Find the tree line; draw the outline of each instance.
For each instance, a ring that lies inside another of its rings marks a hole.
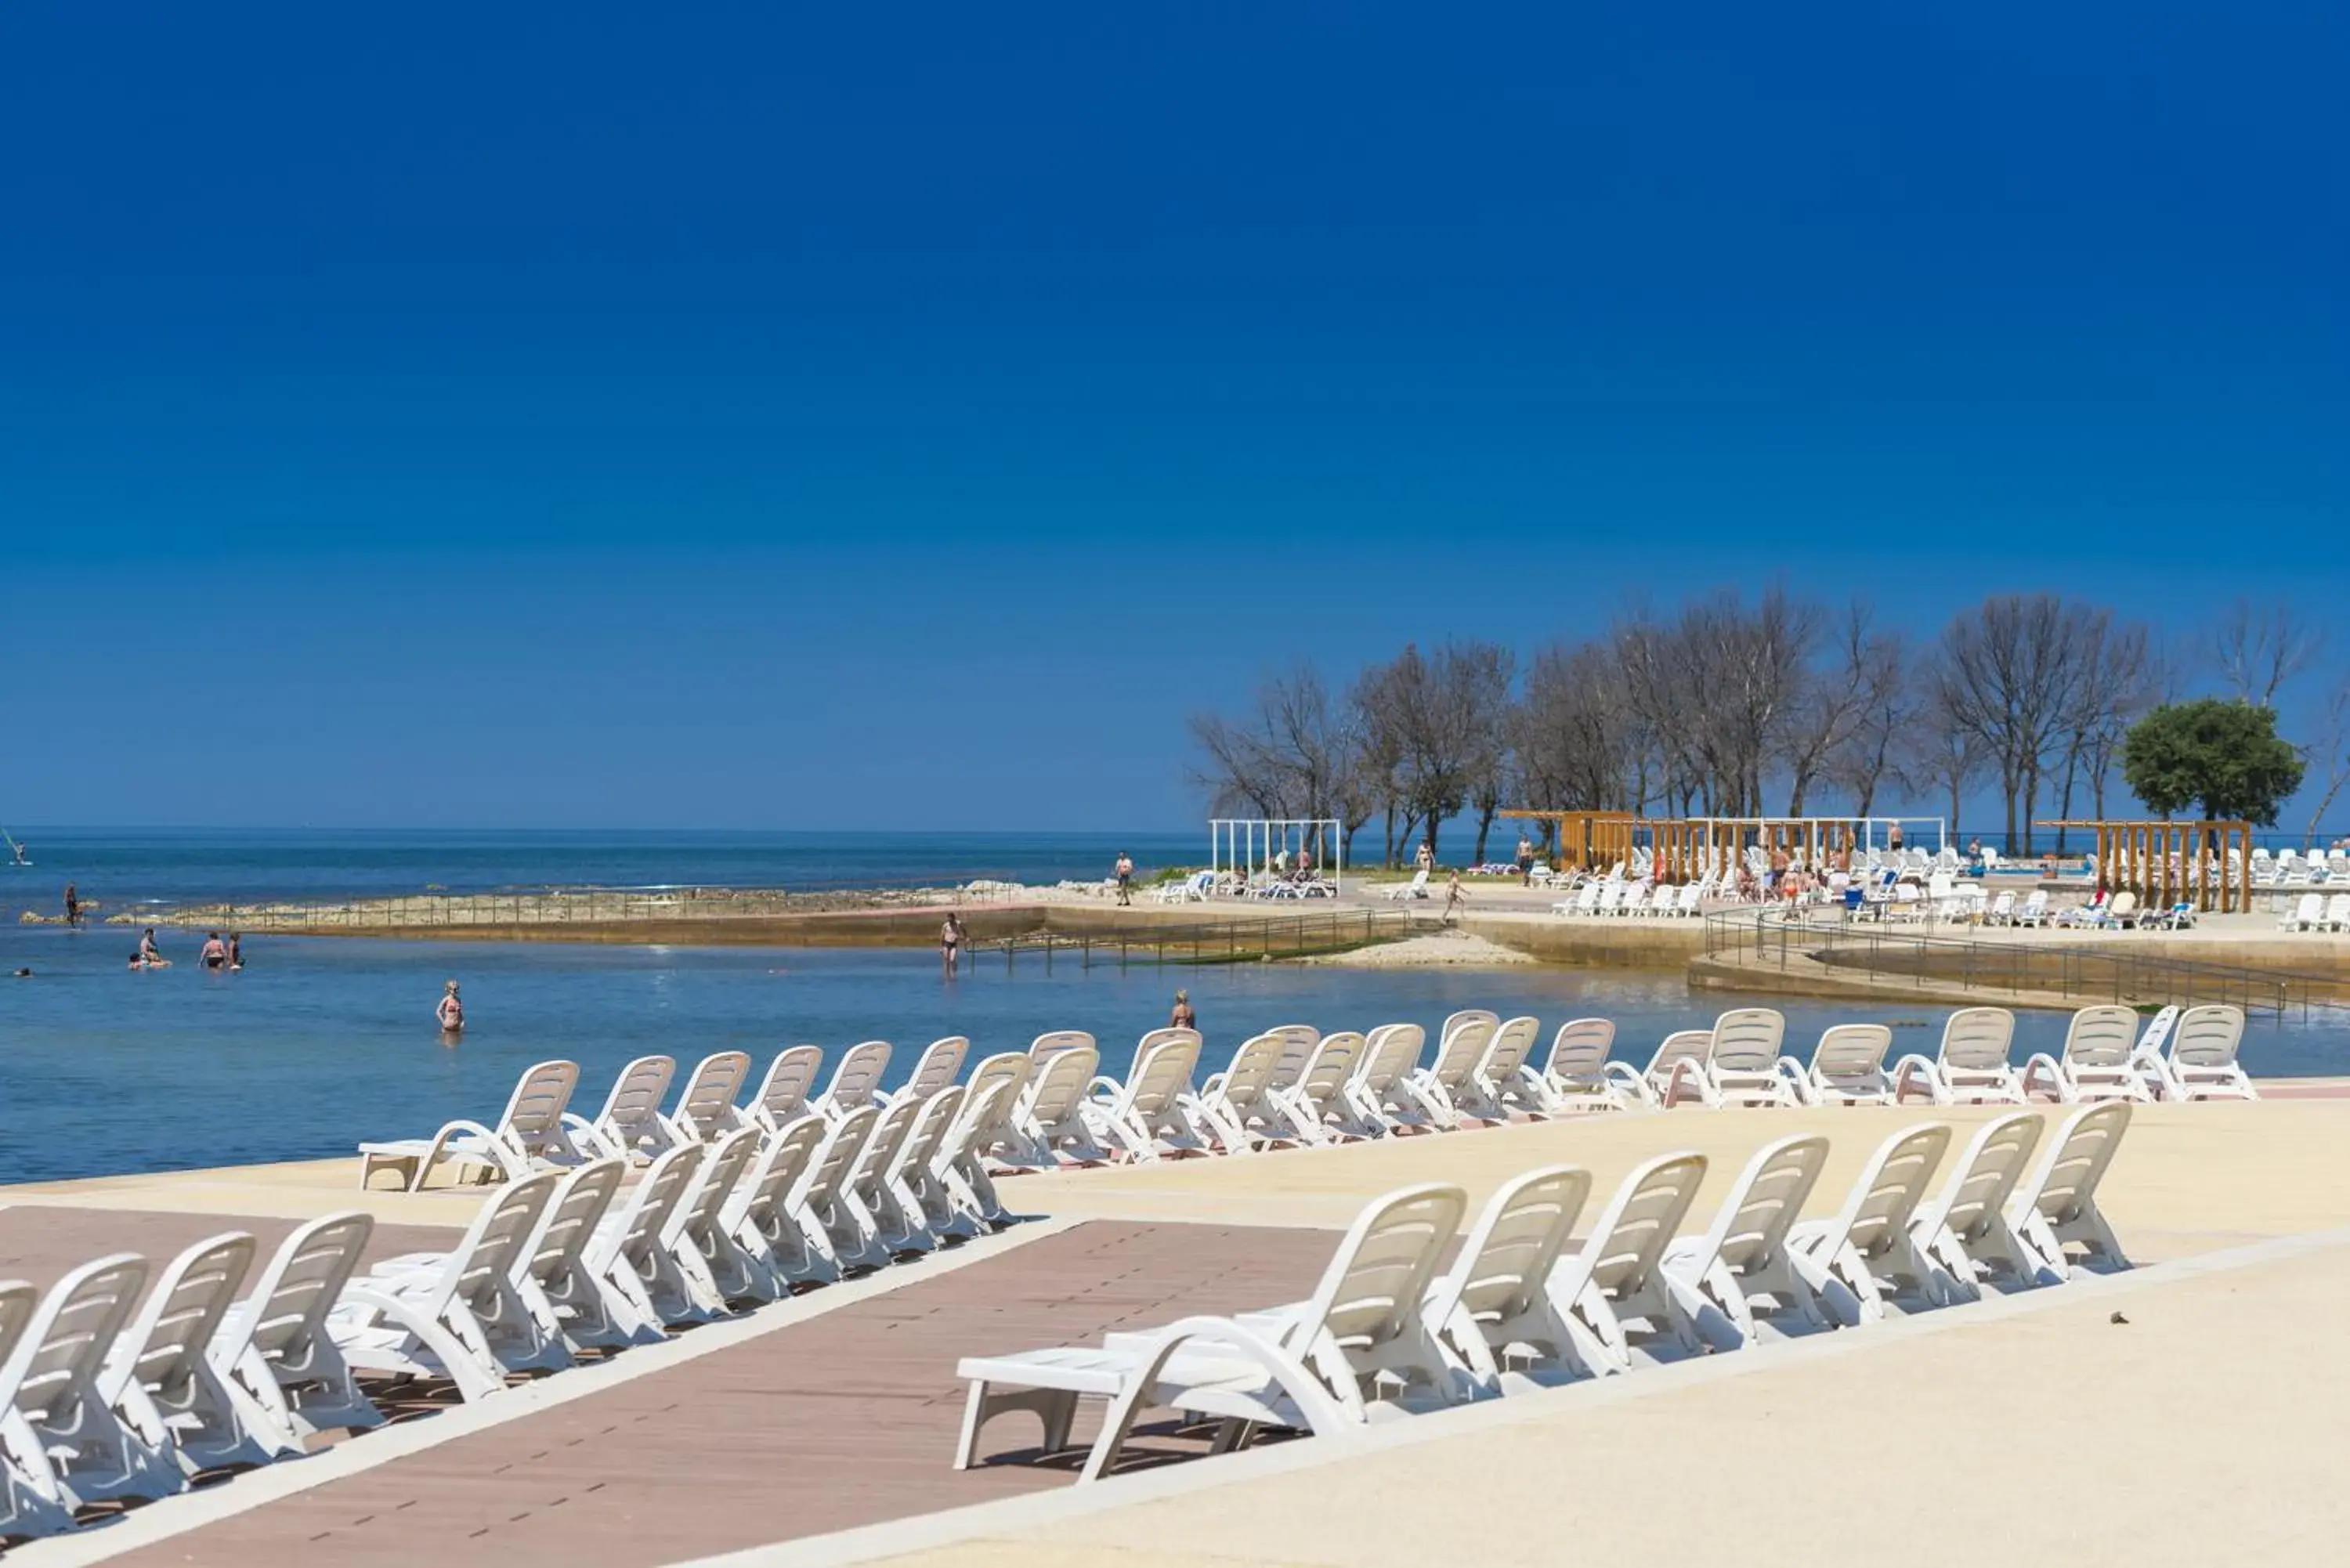
[[[1669,614],[1638,607],[1591,637],[1550,643],[1525,659],[1497,642],[1471,639],[1404,649],[1335,685],[1310,661],[1268,678],[1241,711],[1194,715],[1195,777],[1217,813],[1337,820],[1348,863],[1359,862],[1355,836],[1378,819],[1382,861],[1391,866],[1458,818],[1474,829],[1473,861],[1482,863],[1500,809],[1623,810],[1662,816],[1874,815],[1890,800],[1930,802],[1955,827],[1969,793],[1989,786],[2004,806],[2004,844],[2014,853],[2034,854],[2036,818],[2106,815],[2132,726],[2201,688],[2228,701],[2266,710],[2321,660],[2323,634],[2284,607],[2239,602],[2182,641],[2109,607],[2048,594],[1996,595],[1961,611],[1929,642],[1883,624],[1863,598],[1836,607],[1773,587],[1752,597],[1731,588],[1691,597]],[[2311,833],[2350,778],[2350,678],[2344,678],[2294,755],[2315,770]]]

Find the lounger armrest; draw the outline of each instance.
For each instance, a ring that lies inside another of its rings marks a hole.
[[[1112,1402],[1081,1477],[1082,1481],[1096,1481],[1107,1474],[1141,1410],[1157,1402],[1157,1384],[1167,1366],[1190,1342],[1211,1341],[1218,1358],[1246,1361],[1259,1366],[1297,1408],[1309,1430],[1325,1434],[1359,1424],[1364,1418],[1358,1394],[1344,1405],[1295,1355],[1232,1318],[1200,1316],[1182,1319],[1161,1331],[1124,1392]]]

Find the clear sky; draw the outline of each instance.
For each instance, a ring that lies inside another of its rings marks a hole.
[[[0,25],[1,823],[1172,828],[1197,821],[1182,719],[1306,654],[1339,674],[1408,640],[1481,634],[1525,647],[1597,628],[1627,599],[1776,577],[1832,597],[1860,590],[1922,636],[1986,591],[2044,588],[2103,598],[2183,630],[2235,592],[2283,593],[2338,619],[2350,601],[2350,14],[2338,5],[1637,6],[1182,5],[91,5],[22,0]]]

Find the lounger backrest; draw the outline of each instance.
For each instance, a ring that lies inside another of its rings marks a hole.
[[[769,1219],[804,1173],[827,1133],[827,1125],[817,1118],[802,1118],[770,1138],[749,1179],[750,1191],[743,1209],[764,1232],[773,1230]]]
[[[1338,1099],[1355,1072],[1367,1044],[1363,1034],[1352,1032],[1337,1032],[1322,1038],[1297,1082],[1296,1092],[1308,1105],[1325,1106]]]
[[[871,1103],[892,1054],[892,1047],[885,1041],[867,1041],[849,1049],[840,1060],[822,1098],[827,1115],[836,1119]]]
[[[880,1113],[869,1105],[850,1113],[834,1127],[810,1164],[800,1195],[804,1200],[817,1206],[829,1203],[845,1182],[870,1137]]]
[[[1269,1034],[1253,1037],[1243,1043],[1224,1072],[1217,1087],[1221,1097],[1235,1107],[1247,1107],[1255,1105],[1270,1084],[1284,1044],[1280,1036]]]
[[[974,1119],[974,1135],[983,1146],[1005,1136],[1031,1072],[1031,1063],[1025,1053],[1000,1053],[983,1060],[973,1071],[966,1086],[965,1117]]]
[[[248,1272],[255,1252],[255,1240],[249,1232],[232,1231],[194,1243],[172,1260],[125,1335],[132,1347],[132,1375],[142,1387],[160,1391],[167,1407],[187,1408],[190,1388],[213,1336]]]
[[[1776,1065],[1784,1036],[1784,1016],[1776,1010],[1767,1008],[1731,1009],[1719,1016],[1711,1033],[1708,1058],[1712,1067],[1735,1072],[1771,1072]]]
[[[1362,1211],[1343,1240],[1291,1334],[1290,1346],[1301,1352],[1328,1337],[1350,1356],[1375,1355],[1379,1347],[1398,1337],[1418,1316],[1443,1251],[1455,1235],[1466,1208],[1466,1192],[1455,1186],[1430,1184],[1401,1189],[1375,1199]]]
[[[1481,1060],[1499,1024],[1477,1018],[1447,1029],[1430,1075],[1448,1093],[1465,1084]]]
[[[1199,1035],[1189,1031],[1165,1031],[1146,1038],[1127,1087],[1127,1100],[1131,1109],[1145,1116],[1156,1116],[1190,1091],[1201,1045]]]
[[[1991,912],[1994,917],[2002,917],[2012,913],[2015,906],[2015,896],[2012,890],[2002,890],[1992,901]]]
[[[618,1254],[632,1259],[641,1257],[658,1244],[711,1150],[711,1146],[685,1142],[672,1147],[655,1159],[630,1197],[622,1213]],[[599,1246],[598,1256],[607,1256]]]
[[[2317,923],[2323,920],[2325,900],[2323,895],[2310,893],[2303,896],[2297,904],[2294,918],[2295,923],[2304,925]]]
[[[1489,1081],[1496,1081],[1514,1075],[1525,1063],[1539,1035],[1539,1021],[1531,1015],[1512,1018],[1497,1028],[1486,1047],[1478,1070]]]
[[[1085,1095],[1098,1067],[1098,1053],[1089,1045],[1059,1051],[1044,1063],[1027,1093],[1026,1115],[1047,1128],[1066,1118]]]
[[[1890,1028],[1881,1024],[1857,1023],[1830,1026],[1823,1034],[1813,1055],[1812,1071],[1816,1077],[1832,1085],[1857,1086],[1882,1079],[1884,1060],[1892,1040]]]
[[[632,1143],[642,1137],[660,1137],[660,1110],[666,1097],[677,1066],[673,1056],[652,1055],[634,1059],[624,1066],[606,1101],[597,1125],[617,1129],[624,1142]]]
[[[2027,913],[2037,913],[2044,910],[2049,901],[2049,893],[2045,888],[2033,890],[2024,901],[2023,911]]]
[[[38,1291],[28,1282],[18,1280],[0,1281],[0,1365],[5,1365],[18,1345],[38,1303]]]
[[[1281,1047],[1270,1081],[1270,1087],[1286,1090],[1297,1083],[1320,1040],[1320,1032],[1312,1025],[1293,1024],[1278,1026],[1264,1033],[1280,1040]]]
[[[1984,1124],[1967,1145],[1942,1190],[1923,1212],[1926,1218],[1948,1228],[1962,1243],[1973,1240],[2003,1211],[2041,1137],[2041,1117],[2030,1112],[2013,1112]]]
[[[2015,1023],[2013,1013],[2005,1008],[1980,1007],[1957,1010],[1947,1022],[1939,1054],[1940,1064],[1970,1072],[1996,1072],[2008,1068]]]
[[[1641,1287],[1648,1279],[1667,1246],[1675,1239],[1702,1184],[1709,1162],[1696,1152],[1679,1152],[1654,1158],[1630,1172],[1594,1226],[1582,1251],[1591,1262],[1590,1282],[1612,1299]]]
[[[924,1103],[903,1098],[881,1112],[871,1134],[853,1168],[849,1184],[853,1190],[868,1190],[883,1178],[904,1147],[925,1108]]]
[[[2112,918],[2120,919],[2135,913],[2138,901],[2135,891],[2125,889],[2112,896],[2107,908],[2107,913]]]
[[[1673,1032],[1666,1036],[1652,1057],[1645,1075],[1660,1088],[1679,1064],[1689,1063],[1701,1065],[1707,1061],[1713,1037],[1712,1030],[1695,1029]]]
[[[1498,1027],[1501,1021],[1497,1012],[1481,1009],[1456,1011],[1447,1016],[1439,1032],[1440,1047],[1458,1029],[1469,1023],[1479,1023],[1490,1028]]]
[[[745,1051],[731,1050],[708,1054],[697,1065],[680,1099],[677,1119],[703,1141],[712,1141],[743,1124],[734,1103],[751,1071],[751,1058]]]
[[[563,1138],[562,1117],[575,1092],[581,1070],[576,1062],[555,1060],[534,1064],[520,1076],[499,1124],[499,1129],[512,1135],[525,1151],[535,1154]]]
[[[969,1039],[960,1035],[941,1038],[925,1049],[902,1093],[919,1098],[926,1099],[943,1091],[958,1079],[969,1051]]]
[[[2128,1062],[2137,1033],[2137,1014],[2130,1007],[2116,1004],[2099,1004],[2077,1010],[2069,1023],[2063,1053],[2064,1062],[2072,1066],[2107,1067],[2123,1065]]]
[[[1595,1083],[1600,1078],[1614,1044],[1616,1027],[1612,1020],[1604,1018],[1580,1018],[1562,1025],[1555,1034],[1545,1068],[1545,1075],[1573,1083]]]
[[[1089,1033],[1073,1030],[1050,1032],[1035,1037],[1028,1053],[1032,1064],[1039,1066],[1052,1056],[1066,1050],[1097,1048],[1096,1038]]]
[[[2350,894],[2336,893],[2328,899],[2324,918],[2327,924],[2336,925],[2350,921]]]
[[[2126,1103],[2111,1102],[2085,1107],[2067,1118],[2058,1132],[2055,1141],[2019,1192],[2019,1199],[2029,1203],[2054,1224],[2063,1225],[2094,1202],[2095,1194],[2130,1122],[2131,1107]]]
[[[297,1367],[309,1365],[312,1346],[325,1320],[357,1266],[372,1231],[373,1217],[362,1211],[344,1211],[322,1217],[296,1229],[280,1246],[256,1282],[247,1314],[251,1319],[250,1342],[269,1362]]]
[[[1724,1263],[1735,1273],[1777,1256],[1827,1159],[1828,1139],[1817,1135],[1799,1135],[1772,1142],[1757,1152],[1734,1184],[1706,1238],[1700,1256]]]
[[[822,1050],[812,1044],[801,1044],[783,1050],[775,1056],[757,1093],[756,1104],[760,1118],[772,1128],[781,1128],[810,1114],[809,1095],[821,1070]]]
[[[485,1200],[461,1242],[451,1251],[441,1279],[432,1295],[427,1317],[437,1317],[452,1296],[470,1306],[489,1302],[502,1291],[563,1177],[560,1172],[539,1172],[504,1187]]]
[[[698,1234],[716,1223],[719,1213],[748,1171],[757,1153],[762,1133],[757,1127],[743,1127],[732,1132],[710,1146],[696,1183],[679,1209],[682,1224]]]
[[[920,1101],[922,1110],[895,1158],[893,1168],[915,1169],[927,1172],[960,1114],[966,1092],[961,1085],[951,1085],[945,1089]]]
[[[44,1296],[27,1325],[8,1370],[16,1375],[13,1406],[38,1426],[69,1428],[78,1423],[78,1402],[96,1397],[94,1378],[136,1306],[149,1270],[144,1257],[125,1251],[100,1258],[69,1272]]]
[[[1833,1222],[1832,1233],[1823,1241],[1817,1255],[1826,1259],[1846,1242],[1865,1255],[1874,1254],[1887,1242],[1906,1231],[1948,1148],[1951,1129],[1942,1123],[1925,1123],[1893,1135],[1875,1151],[1856,1179],[1850,1199]]]
[[[1467,1236],[1440,1297],[1483,1322],[1523,1314],[1543,1290],[1588,1197],[1592,1178],[1587,1170],[1574,1166],[1555,1165],[1533,1169],[1510,1180],[1495,1192]]]
[[[1397,1023],[1381,1025],[1371,1031],[1357,1066],[1357,1081],[1372,1095],[1382,1095],[1416,1069],[1424,1044],[1424,1030],[1417,1024]]]
[[[1149,1031],[1139,1040],[1134,1059],[1138,1064],[1154,1048],[1170,1040],[1188,1039],[1197,1044],[1201,1037],[1195,1030],[1169,1027]]]
[[[2180,1015],[2169,1044],[2170,1059],[2178,1065],[2207,1068],[2232,1066],[2237,1061],[2246,1018],[2241,1009],[2230,1003],[2190,1007]]]
[[[518,1272],[546,1285],[560,1279],[575,1264],[618,1192],[627,1168],[623,1160],[607,1158],[577,1168],[567,1175],[546,1208],[545,1217],[526,1247]]]
[[[2133,1055],[2142,1058],[2158,1056],[2176,1026],[2182,1010],[2178,1004],[2170,1004],[2163,1007],[2147,1020],[2133,1048]]]

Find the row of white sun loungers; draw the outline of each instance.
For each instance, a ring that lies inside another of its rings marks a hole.
[[[2312,892],[2301,895],[2291,909],[2280,914],[2277,924],[2280,930],[2322,932],[2350,932],[2350,893],[2338,893],[2329,896]]]
[[[1552,912],[1562,916],[1691,918],[1702,914],[1701,902],[1711,895],[1710,884],[1696,880],[1678,887],[1651,885],[1645,881],[1602,880],[1586,881],[1571,898],[1553,903]]]
[[[1932,1121],[1898,1133],[1877,1148],[1833,1217],[1798,1221],[1829,1153],[1825,1137],[1803,1135],[1769,1143],[1748,1162],[1705,1231],[1679,1235],[1708,1168],[1701,1154],[1668,1154],[1632,1171],[1573,1253],[1566,1247],[1592,1188],[1589,1171],[1560,1164],[1525,1172],[1499,1189],[1470,1229],[1450,1272],[1440,1264],[1468,1210],[1464,1190],[1444,1183],[1405,1188],[1371,1201],[1347,1233],[1309,1301],[1236,1316],[1186,1318],[1150,1334],[1111,1334],[1103,1344],[965,1359],[957,1369],[970,1386],[955,1468],[970,1467],[987,1423],[1012,1410],[1036,1414],[1048,1452],[1066,1449],[1081,1399],[1108,1405],[1082,1476],[1107,1475],[1147,1408],[1219,1424],[1217,1452],[1244,1442],[1260,1427],[1332,1434],[1420,1412],[1632,1372],[1644,1365],[1732,1351],[1769,1339],[1859,1328],[1889,1316],[1972,1302],[1987,1289],[2017,1290],[2064,1282],[2076,1269],[2120,1270],[2129,1265],[2095,1197],[2131,1115],[2127,1105],[2105,1103],[2072,1114],[2035,1167],[2043,1121],[2029,1111],[2001,1116],[1976,1132],[1939,1191],[1929,1193],[1951,1141],[1951,1127]]]

